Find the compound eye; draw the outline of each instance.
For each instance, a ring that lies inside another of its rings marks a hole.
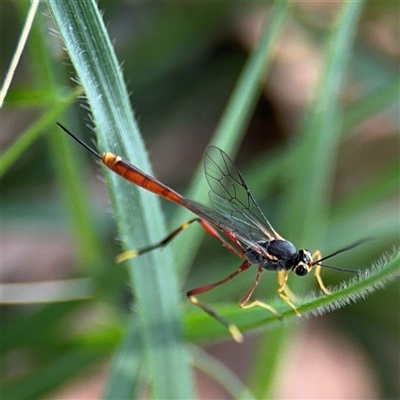
[[[306,276],[309,271],[310,270],[306,266],[302,264],[298,264],[294,269],[295,274],[299,276]]]
[[[304,264],[308,264],[312,261],[312,257],[310,251],[306,250],[302,250],[302,262],[306,263]]]

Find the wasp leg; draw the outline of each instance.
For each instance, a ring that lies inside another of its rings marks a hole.
[[[320,274],[321,270],[321,266],[317,264],[316,264],[314,272],[314,275],[319,285],[321,290],[327,295],[331,294],[332,293],[328,290],[323,282],[322,278]],[[321,258],[321,254],[319,250],[317,250],[312,254],[313,259],[317,259],[317,260]]]
[[[276,318],[281,319],[281,318],[280,314],[276,311],[274,307],[270,306],[270,305],[257,300],[254,301],[249,304],[245,304],[247,303],[258,284],[260,279],[260,277],[263,271],[262,268],[258,268],[258,270],[257,275],[253,284],[248,292],[242,300],[239,305],[239,307],[243,309],[247,309],[252,308],[257,306],[265,309],[271,312]]]
[[[292,302],[297,302],[298,298],[290,289],[287,283],[286,282],[284,292],[289,298]],[[279,271],[278,274],[278,283],[280,287],[285,279],[285,275],[288,273],[285,271]]]
[[[225,278],[215,283],[207,285],[197,288],[188,291],[186,295],[191,302],[195,305],[199,307],[204,311],[211,317],[215,319],[228,329],[234,340],[239,343],[243,343],[243,336],[237,326],[231,323],[227,320],[221,316],[215,311],[211,308],[198,300],[196,295],[205,293],[220,285],[229,281],[239,274],[250,268],[251,264],[246,260],[236,271],[229,275]]]
[[[274,307],[266,303],[262,302],[258,300],[255,300],[249,304],[241,306],[242,309],[247,309],[252,308],[257,306],[265,309],[271,312],[276,318],[280,320],[282,319],[281,316]]]
[[[300,317],[301,315],[298,311],[294,304],[291,301],[288,295],[287,295],[285,287],[288,279],[288,272],[286,271],[284,271],[284,276],[282,281],[278,289],[278,294],[281,298],[284,301],[293,309],[296,314],[296,315]]]
[[[124,252],[119,255],[115,258],[116,263],[121,263],[129,259],[135,258],[154,249],[163,247],[169,243],[172,240],[180,233],[187,228],[194,222],[199,222],[200,220],[199,218],[195,218],[186,222],[179,227],[171,233],[165,238],[159,242],[153,245],[148,246],[139,250],[131,250]]]
[[[186,222],[179,227],[171,233],[165,238],[156,244],[145,247],[139,250],[131,250],[124,252],[119,255],[115,258],[116,263],[121,263],[129,259],[135,258],[143,254],[158,248],[161,248],[165,246],[171,241],[179,234],[195,222],[199,223],[202,228],[211,236],[217,240],[226,248],[234,254],[242,258],[244,253],[242,248],[237,248],[233,246],[227,241],[209,224],[206,221],[199,218],[195,218],[191,220]],[[231,241],[235,240],[232,236]],[[237,241],[234,243],[238,243]]]
[[[204,311],[211,317],[215,319],[228,329],[229,332],[233,338],[237,343],[243,343],[244,339],[242,334],[237,326],[221,316],[215,311],[211,308],[198,300],[196,296],[190,295],[186,295],[191,302],[191,303],[199,307]]]

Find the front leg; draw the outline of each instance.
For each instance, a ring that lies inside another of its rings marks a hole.
[[[320,274],[321,270],[321,266],[317,264],[316,264],[314,272],[314,275],[322,291],[327,295],[331,294],[331,293],[326,287],[322,280],[322,278]],[[318,250],[314,252],[312,256],[313,258],[318,260],[322,258],[319,250]]]

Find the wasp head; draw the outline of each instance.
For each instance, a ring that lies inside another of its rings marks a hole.
[[[313,263],[311,252],[308,250],[302,249],[300,250],[299,250],[297,254],[296,261],[292,269],[292,270],[295,274],[299,276],[303,276],[307,275],[310,270],[311,270]]]

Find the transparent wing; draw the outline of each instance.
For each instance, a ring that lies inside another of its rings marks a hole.
[[[184,204],[186,208],[193,212],[201,218],[211,223],[226,233],[228,232],[234,235],[237,239],[243,243],[248,247],[250,247],[259,253],[264,255],[265,257],[269,257],[269,256],[265,249],[252,238],[251,236],[229,217],[220,213],[215,210],[196,202],[185,198],[184,200]],[[259,237],[258,240],[262,239],[262,237]]]
[[[212,203],[216,211],[227,220],[240,232],[248,238],[254,241],[264,240],[263,237],[269,240],[282,238],[273,228],[256,203],[239,171],[227,154],[220,149],[214,146],[209,146],[206,150],[204,164],[206,178],[211,190],[209,194]]]

